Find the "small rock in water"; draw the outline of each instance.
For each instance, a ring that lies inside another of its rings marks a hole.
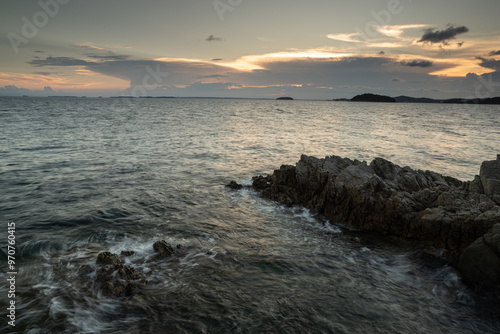
[[[130,250],[122,250],[121,253],[121,255],[126,257],[131,256],[136,253],[134,252],[136,251]]]
[[[159,257],[168,257],[174,254],[175,253],[174,249],[169,243],[164,240],[159,240],[161,241],[156,241],[153,246],[154,251],[157,253]]]
[[[124,265],[117,254],[115,254],[108,252],[102,252],[98,254],[96,262],[101,267],[97,269],[96,283],[98,287],[106,297],[115,297],[130,296],[135,288],[144,286],[148,281],[134,268],[128,265]]]
[[[233,189],[242,189],[243,187],[243,185],[239,184],[233,180],[234,181],[232,181],[228,184],[225,186]]]

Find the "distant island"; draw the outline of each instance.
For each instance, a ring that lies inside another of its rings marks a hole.
[[[500,97],[495,97],[479,99],[480,98],[470,99],[457,98],[449,99],[442,99],[420,98],[416,98],[405,96],[395,97],[396,102],[411,103],[437,103],[460,104],[500,104]]]
[[[352,102],[383,102],[394,103],[397,101],[393,98],[388,96],[366,93],[368,94],[364,94],[358,95],[356,96],[351,99]]]
[[[295,100],[291,97],[279,97],[275,100]]]
[[[332,101],[343,102],[386,102],[409,103],[432,103],[455,104],[493,104],[497,105],[500,104],[500,97],[495,97],[479,99],[479,98],[466,99],[462,98],[442,99],[436,99],[421,97],[423,98],[417,98],[406,96],[391,97],[382,95],[368,93],[355,96],[351,99],[341,98],[337,99],[333,99]]]

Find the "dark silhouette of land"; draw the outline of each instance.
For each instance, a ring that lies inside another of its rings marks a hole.
[[[333,99],[333,101],[337,101],[346,102],[350,101],[355,102],[386,102],[409,103],[433,103],[456,104],[493,104],[497,105],[500,104],[500,97],[494,97],[479,99],[481,98],[475,98],[471,99],[463,98],[441,99],[436,99],[421,97],[423,98],[417,98],[406,96],[391,97],[387,96],[367,93],[368,94],[364,94],[358,95],[349,100],[344,98],[337,99]]]
[[[397,101],[394,98],[387,96],[367,93],[367,94],[358,95],[352,98],[351,101],[354,102],[384,102],[393,103]]]

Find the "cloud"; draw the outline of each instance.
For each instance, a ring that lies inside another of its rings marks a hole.
[[[125,60],[130,58],[132,56],[128,55],[88,55],[88,57],[96,59],[109,61],[110,60],[116,61],[121,60]]]
[[[51,66],[83,66],[95,64],[95,63],[71,57],[48,57],[45,59],[37,59],[27,62],[27,63],[32,65],[36,67]]]
[[[492,69],[497,70],[495,71],[500,71],[500,60],[490,59],[489,59],[478,57],[479,60],[481,60],[480,66],[485,68]]]
[[[94,50],[92,51],[99,50],[104,50],[103,48],[87,44],[73,44],[70,46],[72,46],[89,50]]]
[[[34,72],[32,73],[37,74],[45,76],[49,76],[53,73],[47,72]]]
[[[399,82],[402,80],[398,78],[394,78],[390,80],[392,81],[390,82]]]
[[[401,61],[400,64],[404,66],[413,67],[420,67],[424,68],[433,66],[433,62],[432,61],[424,60],[413,60],[411,61]]]
[[[214,35],[210,35],[209,37],[204,40],[210,42],[215,41],[223,41],[223,39],[219,37],[215,37]]]
[[[442,30],[437,30],[433,28],[426,29],[424,34],[418,42],[425,43],[427,42],[433,44],[437,43],[441,43],[447,45],[450,40],[455,38],[457,35],[469,32],[469,28],[465,26],[461,26],[457,27],[450,24],[446,29]]]
[[[494,51],[496,50],[492,51],[487,55],[491,56],[500,55],[500,50],[498,50]]]

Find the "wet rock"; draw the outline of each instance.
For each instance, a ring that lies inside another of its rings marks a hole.
[[[488,233],[474,241],[471,245],[464,249],[459,258],[458,268],[462,274],[463,279],[468,283],[486,285],[500,285],[500,224],[496,224]]]
[[[496,161],[483,163],[480,177],[471,182],[465,182],[430,171],[413,170],[409,167],[401,167],[381,158],[375,159],[369,164],[355,160],[333,156],[320,159],[303,155],[295,166],[285,165],[268,176],[258,176],[253,178],[253,188],[261,193],[263,197],[271,199],[287,205],[301,205],[325,216],[329,219],[357,228],[405,238],[419,240],[432,246],[445,248],[456,254],[466,247],[489,230],[500,217],[500,208],[494,197],[497,193],[496,180],[500,180],[497,168],[500,163],[500,158]]]
[[[270,186],[269,177],[259,176],[255,176],[257,177],[253,177],[252,182],[253,180],[252,187],[258,190],[262,190],[266,189]]]
[[[174,254],[175,252],[174,248],[167,242],[164,240],[159,240],[161,241],[157,241],[153,244],[153,248],[155,252],[156,252],[158,257],[168,257]]]
[[[99,253],[96,260],[96,264],[101,265],[113,265],[122,263],[122,262],[117,254],[115,254],[108,252],[102,252],[100,253]]]
[[[131,250],[122,250],[120,254],[125,257],[127,257],[131,256],[135,254],[135,251]]]
[[[78,270],[78,276],[81,277],[85,277],[94,272],[94,267],[93,269],[91,265],[86,264],[81,266],[80,267]]]
[[[243,188],[243,185],[239,184],[233,180],[234,181],[232,181],[228,184],[225,186],[227,187],[238,190]]]
[[[134,268],[128,265],[124,265],[117,254],[115,254],[108,252],[102,252],[98,254],[96,262],[100,267],[97,269],[95,282],[98,289],[107,297],[117,297],[130,296],[134,290],[147,284],[147,282],[143,275]]]

